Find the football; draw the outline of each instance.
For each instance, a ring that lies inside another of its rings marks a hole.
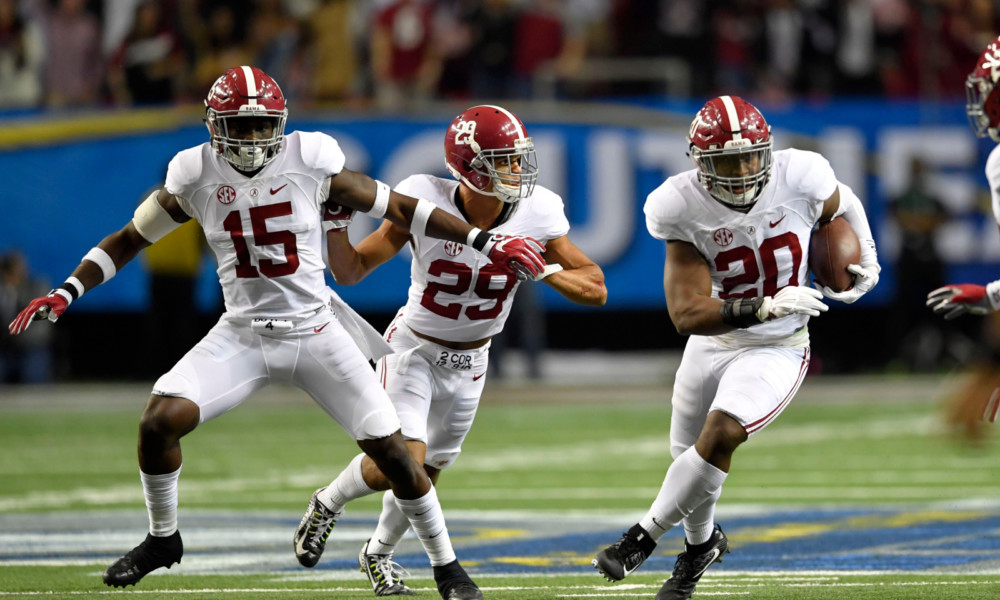
[[[826,223],[820,224],[811,234],[809,253],[809,268],[817,282],[837,292],[843,292],[853,285],[853,274],[846,270],[850,264],[860,264],[861,252],[860,241],[850,224],[842,217],[837,217]]]

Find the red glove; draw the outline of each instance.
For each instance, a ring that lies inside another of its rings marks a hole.
[[[325,209],[323,217],[323,231],[328,232],[332,230],[337,230],[344,229],[348,227],[355,213],[354,209],[331,202],[325,203]]]
[[[68,293],[54,290],[46,296],[37,298],[31,301],[27,307],[21,311],[18,315],[9,325],[9,330],[12,335],[20,334],[27,329],[32,321],[46,319],[55,322],[64,312],[71,301],[67,299]]]
[[[500,265],[513,274],[521,281],[538,278],[544,270],[546,263],[541,253],[545,251],[544,245],[530,237],[493,234],[481,252],[495,264]]]
[[[971,284],[951,284],[934,290],[928,294],[926,304],[936,314],[943,315],[946,320],[950,320],[964,314],[984,315],[995,309],[988,296],[989,291],[986,286]]]

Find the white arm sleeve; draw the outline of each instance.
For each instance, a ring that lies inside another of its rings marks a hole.
[[[861,243],[862,255],[862,266],[869,264],[877,264],[877,251],[869,223],[863,206],[860,200],[850,187],[842,183],[838,183],[840,195],[840,204],[834,216],[843,216],[851,226],[857,235]]]
[[[180,226],[160,204],[157,199],[158,192],[154,191],[139,205],[134,214],[132,222],[136,229],[142,237],[151,243],[155,243],[172,231]]]

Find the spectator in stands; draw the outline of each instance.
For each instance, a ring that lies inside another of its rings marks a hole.
[[[135,7],[135,18],[129,32],[110,60],[108,82],[110,90],[116,103],[137,105],[171,103],[175,101],[179,78],[184,70],[184,59],[177,35],[167,24],[159,2],[152,0],[144,0]]]
[[[226,4],[212,5],[207,20],[207,29],[201,39],[195,39],[196,55],[194,65],[194,78],[192,82],[194,89],[207,89],[212,85],[220,72],[224,72],[235,65],[250,64],[251,55],[237,27],[237,19],[233,9]]]
[[[44,81],[46,104],[55,108],[93,105],[98,101],[103,75],[104,63],[102,59],[100,26],[96,17],[87,10],[85,0],[56,0],[55,7],[46,0],[34,0],[31,5],[34,17],[42,21],[45,32],[45,58]]]
[[[48,328],[34,328],[42,331],[25,332],[24,336],[0,336],[0,383],[42,383],[52,381],[53,374],[52,330]],[[50,289],[48,282],[30,276],[26,259],[20,252],[14,251],[0,256],[0,319],[12,318],[17,315],[20,306]]]
[[[0,107],[33,107],[41,104],[42,94],[41,74],[43,58],[43,41],[41,33],[35,24],[22,18],[20,14],[15,0],[0,0]]]
[[[300,55],[293,81],[297,81],[303,92],[308,94],[318,101],[341,101],[350,100],[360,95],[359,83],[361,74],[359,58],[356,22],[361,18],[362,8],[355,3],[338,0],[323,0],[319,7],[309,16],[306,30],[307,38],[307,49],[305,55]]]
[[[435,44],[435,4],[427,0],[397,0],[378,12],[373,21],[371,33],[371,65],[376,104],[394,107],[408,102],[425,100],[433,96],[441,72],[442,56]]]

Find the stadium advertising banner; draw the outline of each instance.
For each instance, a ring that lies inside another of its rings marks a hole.
[[[957,280],[990,281],[1000,272],[1000,238],[992,217],[982,169],[988,149],[969,132],[961,105],[838,104],[762,109],[773,127],[776,149],[792,146],[818,151],[829,159],[841,181],[851,186],[866,204],[884,266],[881,284],[858,304],[869,306],[890,304],[894,294],[894,264],[899,252],[899,232],[889,206],[910,184],[913,158],[923,161],[929,189],[949,211],[951,219],[936,231],[937,249]],[[665,246],[648,235],[642,210],[646,195],[671,175],[693,167],[686,153],[686,122],[699,105],[645,107],[651,114],[660,112],[673,118],[616,125],[546,121],[521,112],[536,143],[541,172],[539,182],[564,197],[573,241],[605,269],[609,291],[608,308],[621,310],[663,307],[662,274]],[[23,250],[33,271],[55,282],[66,276],[95,242],[126,224],[138,202],[164,178],[166,165],[175,152],[208,140],[203,126],[185,125],[164,131],[107,135],[26,146],[15,141],[0,145],[0,163],[7,178],[0,202],[7,221],[0,251]],[[324,131],[337,138],[348,158],[347,165],[394,185],[412,173],[432,173],[444,176],[443,135],[449,119],[335,118],[300,118],[289,122],[289,129]],[[358,286],[336,289],[360,311],[390,312],[405,302],[409,273],[408,257],[404,254],[387,263]],[[86,295],[73,310],[143,311],[147,304],[146,272],[138,263],[124,270],[114,280]],[[207,256],[199,286],[204,308],[216,307],[220,294],[213,259]],[[549,310],[576,310],[573,305],[542,284],[544,303]],[[352,224],[351,235],[357,241],[376,226],[373,220],[363,217]]]

